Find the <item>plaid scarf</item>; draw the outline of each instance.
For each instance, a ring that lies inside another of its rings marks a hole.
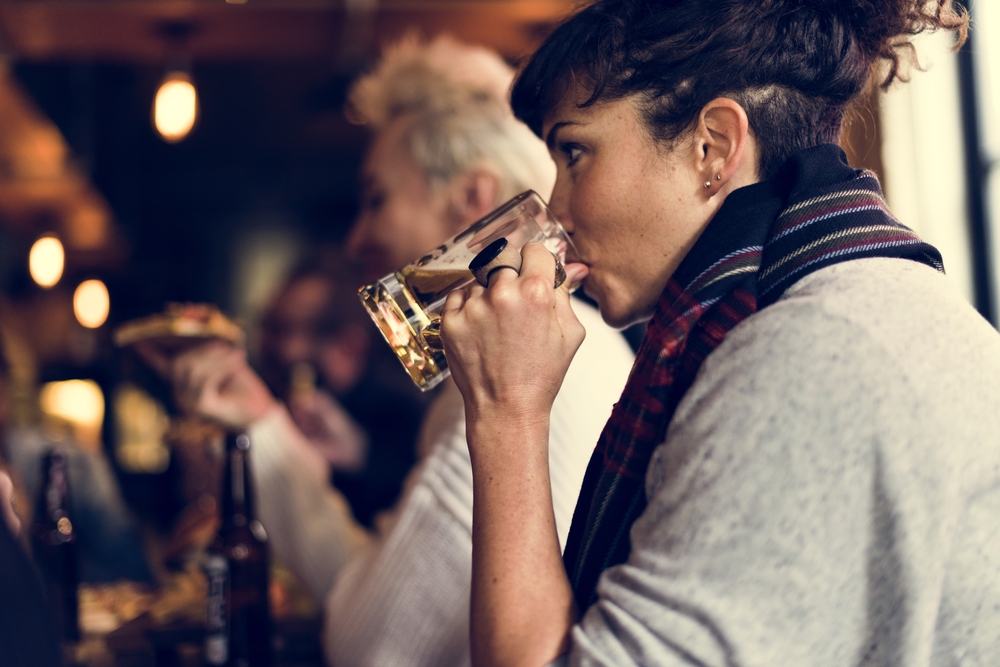
[[[827,144],[801,152],[784,165],[775,179],[732,192],[672,277],[656,307],[623,394],[614,408],[588,466],[563,557],[581,614],[597,600],[596,585],[603,570],[626,561],[630,551],[629,529],[646,508],[644,480],[653,451],[664,441],[670,421],[706,357],[719,346],[729,331],[760,309],[775,302],[788,287],[810,273],[839,262],[868,257],[908,258],[944,271],[940,254],[890,215],[874,173],[851,169],[839,147]]]

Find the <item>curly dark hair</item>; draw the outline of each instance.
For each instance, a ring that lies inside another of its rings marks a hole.
[[[967,11],[948,0],[598,0],[559,26],[520,72],[510,97],[515,114],[540,135],[544,117],[574,85],[591,92],[581,107],[624,98],[636,98],[652,138],[670,144],[692,125],[704,105],[719,96],[733,98],[745,109],[760,152],[759,173],[769,179],[789,156],[809,146],[838,141],[846,108],[876,77],[883,89],[902,76],[902,62],[914,52],[909,38],[927,30],[956,30],[958,46],[965,42],[969,21]]]

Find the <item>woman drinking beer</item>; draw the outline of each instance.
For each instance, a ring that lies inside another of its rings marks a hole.
[[[575,242],[577,254],[566,273],[598,302],[604,320],[619,327],[652,316],[627,387],[597,444],[580,496],[564,558],[560,558],[547,482],[548,409],[584,333],[562,288],[552,291],[555,261],[540,245],[526,246],[521,269],[495,271],[490,285],[451,295],[444,311],[443,335],[450,366],[464,397],[475,489],[472,611],[473,660],[478,665],[542,665],[567,652],[573,665],[1000,665],[1000,533],[995,522],[1000,510],[1000,337],[948,284],[939,253],[892,217],[873,174],[852,169],[837,144],[846,107],[872,82],[886,88],[905,73],[912,35],[939,28],[965,35],[968,17],[948,0],[600,0],[557,29],[522,71],[511,96],[515,112],[547,142],[559,170],[550,205]]]

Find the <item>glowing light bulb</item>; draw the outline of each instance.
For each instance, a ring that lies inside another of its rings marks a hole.
[[[93,279],[82,282],[75,291],[73,301],[74,312],[81,325],[88,328],[98,328],[106,321],[110,308],[110,300],[108,291],[104,283],[99,280]]]
[[[191,131],[197,119],[198,113],[198,99],[197,92],[189,76],[182,72],[171,72],[164,80],[157,92],[154,103],[153,115],[154,125],[164,140],[173,144],[183,140]]]
[[[56,285],[62,276],[65,260],[65,255],[63,246],[59,239],[53,236],[43,236],[34,243],[29,253],[29,271],[33,280],[42,287],[48,288]]]
[[[81,380],[80,379],[46,383],[42,388],[40,396],[40,406],[45,413],[65,420],[77,426],[92,427],[99,427],[104,419],[105,402],[103,393],[98,385],[92,380]]]

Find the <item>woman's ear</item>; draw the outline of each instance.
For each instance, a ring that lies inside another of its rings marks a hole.
[[[716,98],[707,104],[700,113],[694,133],[695,147],[694,155],[695,167],[703,181],[705,193],[710,196],[758,181],[756,152],[750,132],[747,114],[741,105],[729,98]]]
[[[495,208],[500,190],[500,179],[494,172],[480,168],[468,169],[451,180],[448,186],[449,204],[449,216],[454,232],[460,231],[489,213]]]

